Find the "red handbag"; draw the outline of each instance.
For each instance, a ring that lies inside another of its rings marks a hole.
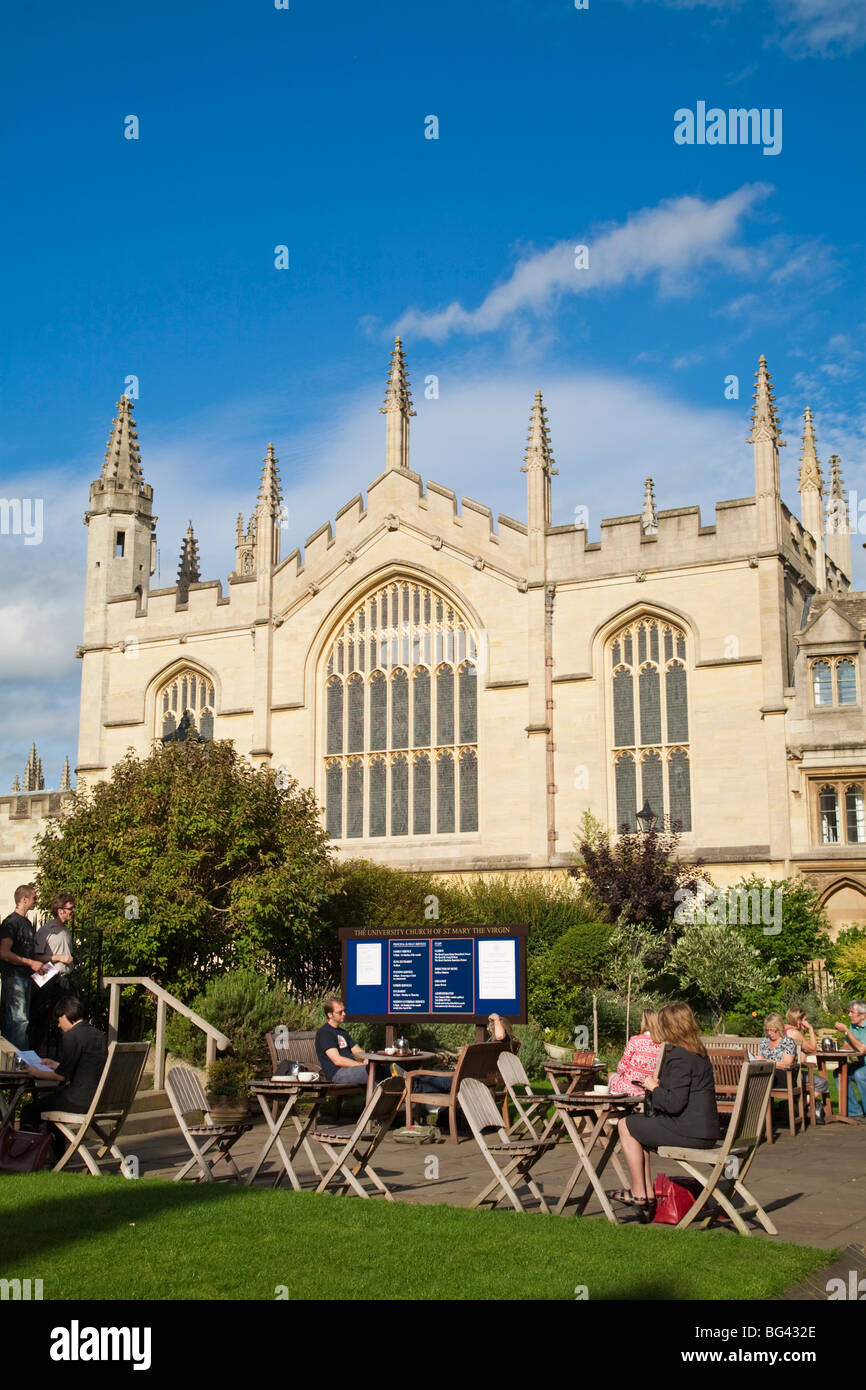
[[[0,1172],[14,1173],[35,1172],[49,1165],[51,1157],[52,1138],[51,1134],[24,1130],[15,1131],[7,1125],[0,1128]]]
[[[673,1179],[665,1174],[660,1174],[655,1178],[654,1190],[657,1206],[653,1221],[655,1223],[676,1225],[694,1204],[703,1187],[697,1180],[686,1178]]]

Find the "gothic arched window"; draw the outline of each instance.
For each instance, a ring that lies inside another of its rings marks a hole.
[[[660,821],[689,832],[692,828],[686,647],[685,633],[672,623],[653,617],[643,617],[620,629],[608,643],[613,737],[611,751],[617,828],[636,829],[636,811],[647,803]]]
[[[324,680],[324,782],[327,833],[334,839],[448,835],[478,831],[478,707],[477,642],[470,623],[452,604],[427,586],[400,579],[375,588],[346,619],[327,650]]]
[[[201,739],[212,740],[214,735],[215,691],[209,676],[192,668],[188,668],[176,673],[159,689],[156,699],[156,736],[163,739],[176,737],[184,728],[195,732]]]

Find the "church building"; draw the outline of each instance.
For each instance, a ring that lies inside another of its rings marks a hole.
[[[281,555],[284,511],[277,456],[268,444],[254,513],[237,521],[235,569],[226,582],[202,578],[192,525],[183,539],[177,585],[153,589],[156,542],[153,488],[145,482],[131,399],[119,401],[102,470],[90,488],[77,776],[81,785],[105,778],[130,746],[144,756],[157,740],[192,727],[204,738],[229,738],[252,763],[282,768],[315,791],[329,835],[341,853],[436,872],[556,871],[567,867],[580,818],[587,809],[613,830],[645,813],[681,830],[681,854],[701,859],[720,888],[751,872],[771,878],[803,873],[817,884],[833,925],[866,921],[866,735],[863,706],[866,593],[851,593],[851,537],[839,458],[832,456],[825,484],[809,408],[804,412],[797,518],[781,499],[779,424],[766,360],[759,359],[749,437],[754,459],[754,496],[718,502],[710,525],[693,505],[658,511],[648,478],[641,512],[602,520],[600,540],[590,541],[584,525],[551,525],[554,454],[542,392],[535,392],[524,456],[526,519],[511,519],[418,474],[410,467],[411,394],[403,346],[395,340],[384,403],[385,449],[383,471],[289,555]],[[47,808],[34,792],[0,797],[0,873],[9,824],[26,810],[33,836]]]

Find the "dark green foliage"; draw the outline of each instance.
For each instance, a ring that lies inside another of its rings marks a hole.
[[[606,965],[610,951],[611,925],[594,922],[574,925],[561,934],[546,951],[536,954],[528,973],[529,1015],[542,1026],[565,1027],[570,1033],[581,991],[600,987],[604,980]]]
[[[450,904],[450,889],[440,884],[430,875],[393,869],[358,857],[333,864],[330,877],[328,902],[323,911],[333,933],[339,928],[357,928],[371,926],[394,927],[455,920],[445,914]]]
[[[43,902],[62,889],[74,893],[80,916],[105,929],[104,973],[152,975],[181,998],[188,999],[213,975],[245,963],[309,989],[337,975],[338,952],[334,932],[321,915],[330,887],[330,853],[313,794],[290,779],[285,787],[270,769],[250,767],[229,742],[196,743],[189,741],[161,746],[142,760],[131,751],[114,769],[110,780],[75,798],[71,811],[48,827],[38,847],[38,886]]]
[[[191,1004],[192,1009],[231,1038],[234,1055],[261,1072],[267,1069],[269,1056],[265,1036],[281,1023],[293,1031],[307,1028],[304,1011],[281,985],[274,985],[255,970],[242,968],[211,980],[205,993],[196,997]],[[206,1052],[206,1036],[198,1027],[181,1015],[170,1012],[166,1033],[167,1048],[198,1067],[204,1064]]]
[[[227,1099],[247,1099],[250,1094],[251,1073],[246,1063],[236,1057],[217,1058],[208,1068],[206,1092],[209,1101],[221,1096]]]
[[[680,836],[654,828],[648,832],[622,833],[614,843],[608,832],[586,814],[576,841],[576,866],[568,872],[589,888],[602,906],[601,915],[611,924],[621,921],[647,926],[670,942],[674,939],[673,917],[681,897],[677,897],[678,890],[696,893],[706,878],[697,865],[683,865],[675,859]]]

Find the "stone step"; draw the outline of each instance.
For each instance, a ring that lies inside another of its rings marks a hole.
[[[131,1110],[125,1120],[121,1134],[121,1141],[135,1136],[170,1130],[178,1131],[178,1125],[173,1111],[170,1107],[165,1109],[152,1109],[136,1113]]]
[[[150,1089],[146,1090],[138,1090],[129,1112],[130,1116],[142,1114],[150,1111],[170,1109],[170,1104],[165,1090],[156,1091]]]

